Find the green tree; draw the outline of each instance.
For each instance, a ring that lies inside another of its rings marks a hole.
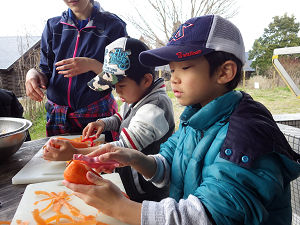
[[[259,74],[264,74],[265,71],[272,66],[272,62],[273,50],[277,48],[300,46],[300,37],[298,37],[299,28],[300,24],[295,21],[296,19],[294,15],[289,17],[286,13],[281,17],[277,16],[273,17],[273,22],[269,23],[268,28],[265,28],[262,36],[255,40],[251,50],[249,52],[249,59],[253,61],[251,65],[252,67],[257,69]]]

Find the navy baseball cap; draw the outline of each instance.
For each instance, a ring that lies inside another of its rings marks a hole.
[[[127,37],[121,37],[113,42],[106,46],[105,51],[104,61],[103,65],[102,72],[90,81],[88,82],[88,86],[92,89],[96,91],[103,91],[113,87],[117,83],[123,79],[124,77],[128,77],[134,80],[138,80],[137,78],[143,76],[148,73],[153,74],[153,67],[147,67],[140,63],[139,58],[140,53],[150,49],[141,41],[133,38]]]
[[[216,51],[222,51],[234,54],[244,65],[245,61],[245,49],[241,33],[237,27],[229,21],[217,15],[207,15],[189,19],[177,29],[169,40],[166,46],[159,48],[146,51],[141,53],[139,57],[142,64],[146,66],[161,66],[173,61],[175,62],[188,60]]]

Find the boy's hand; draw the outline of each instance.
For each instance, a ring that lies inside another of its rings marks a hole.
[[[115,218],[123,222],[130,224],[140,224],[141,218],[141,203],[134,202],[124,196],[120,189],[114,184],[110,181],[98,176],[89,171],[86,176],[89,181],[96,185],[84,185],[71,183],[65,180],[62,182],[65,186],[73,191],[76,196],[80,198],[89,205],[96,208],[100,211],[107,215]]]
[[[57,71],[58,69],[58,74],[62,74],[63,76],[67,78],[76,76],[86,72],[91,71],[95,72],[97,74],[101,72],[102,70],[102,66],[103,64],[98,61],[97,60],[86,57],[76,57],[74,58],[70,58],[59,61],[55,64],[56,68]]]
[[[97,120],[97,121],[89,123],[83,130],[82,134],[83,138],[88,138],[93,135],[96,130],[96,132],[95,137],[98,138],[103,131],[105,126],[104,122],[101,120]]]
[[[120,167],[128,166],[132,166],[134,163],[134,159],[137,155],[139,153],[137,150],[124,148],[115,146],[110,144],[106,144],[101,146],[101,148],[96,150],[89,154],[87,155],[90,157],[94,157],[98,156],[99,160],[104,162],[113,160],[118,162]]]
[[[43,154],[43,158],[46,160],[55,161],[67,161],[72,159],[73,158],[73,154],[75,154],[77,153],[77,149],[73,147],[71,143],[66,140],[62,140],[55,138],[51,138],[46,144],[43,148],[44,150]]]
[[[147,178],[151,178],[155,173],[156,169],[156,163],[154,158],[150,156],[148,156],[137,150],[128,148],[118,147],[110,144],[106,144],[101,147],[101,148],[94,151],[87,156],[94,157],[98,156],[100,161],[104,161],[102,162],[114,160],[118,162],[119,164],[118,168],[119,167],[131,166],[132,167]],[[105,171],[105,168],[98,167],[100,168],[96,169],[101,171],[108,172],[112,172],[110,171]]]
[[[86,176],[89,181],[96,185],[83,185],[71,183],[65,180],[62,182],[65,186],[73,191],[76,196],[80,198],[87,203],[87,204],[96,208],[105,214],[114,217],[119,217],[119,214],[122,210],[122,203],[126,204],[131,201],[125,197],[122,193],[120,189],[110,181],[102,178],[93,174],[92,172],[88,172]]]

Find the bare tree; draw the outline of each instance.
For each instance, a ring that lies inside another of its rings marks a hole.
[[[237,9],[235,6],[236,0],[143,0],[145,1],[137,0],[130,0],[131,4],[135,10],[129,15],[124,16],[126,20],[133,24],[142,35],[147,44],[152,47],[159,47],[165,45],[174,31],[178,28],[178,26],[190,18],[203,15],[213,14],[217,14],[226,18],[230,18],[237,14]]]
[[[31,68],[39,69],[40,49],[39,43],[32,47],[30,44],[32,36],[28,34],[24,36],[18,36],[18,50],[21,56],[16,65],[16,72],[19,78],[17,82],[16,81],[16,85],[25,95],[25,80],[27,71]],[[24,96],[20,99],[19,99],[24,109],[24,117],[34,122],[38,117],[44,111],[44,107],[46,99],[41,102],[37,102],[33,100],[26,96]]]

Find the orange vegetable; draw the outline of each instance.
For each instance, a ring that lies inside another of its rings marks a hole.
[[[51,217],[45,220],[46,224],[48,224],[53,221],[57,221],[55,222],[58,223],[60,219],[66,219],[72,222],[74,222],[74,221],[70,216],[63,214],[58,214],[56,215]]]
[[[73,160],[67,167],[64,172],[64,179],[72,183],[92,185],[94,183],[89,182],[86,177],[86,173],[89,171],[93,172],[95,174],[100,177],[101,176],[84,163],[78,160]]]
[[[11,224],[11,221],[0,221],[0,225],[5,224]]]
[[[57,137],[57,139],[64,140],[65,140],[69,141],[72,145],[73,147],[78,148],[85,148],[89,147],[89,143],[87,142],[81,142],[81,137],[79,138],[70,139],[62,137]]]
[[[39,191],[35,191],[35,195],[44,195],[47,197],[35,202],[34,205],[36,205],[40,202],[51,200],[50,204],[45,208],[41,210],[36,209],[31,213],[37,225],[52,225],[56,224],[63,225],[108,225],[104,223],[96,220],[96,216],[90,215],[87,216],[80,213],[80,210],[75,207],[68,202],[71,198],[72,194],[68,194],[64,191],[56,193],[54,192]],[[51,210],[55,212],[56,214],[48,218],[44,218],[40,215],[44,212],[50,210],[51,205],[52,206]],[[66,214],[63,214],[60,210],[64,205],[74,218]],[[20,220],[16,220],[18,225],[29,225],[29,222],[24,221]],[[10,221],[0,221],[0,225],[2,224],[10,224]]]
[[[40,218],[40,213],[38,209],[34,209],[34,211],[32,213],[34,220],[36,221],[38,225],[47,225],[47,224],[43,218],[41,216]]]
[[[16,220],[16,223],[19,225],[29,225],[29,222],[27,221]]]

